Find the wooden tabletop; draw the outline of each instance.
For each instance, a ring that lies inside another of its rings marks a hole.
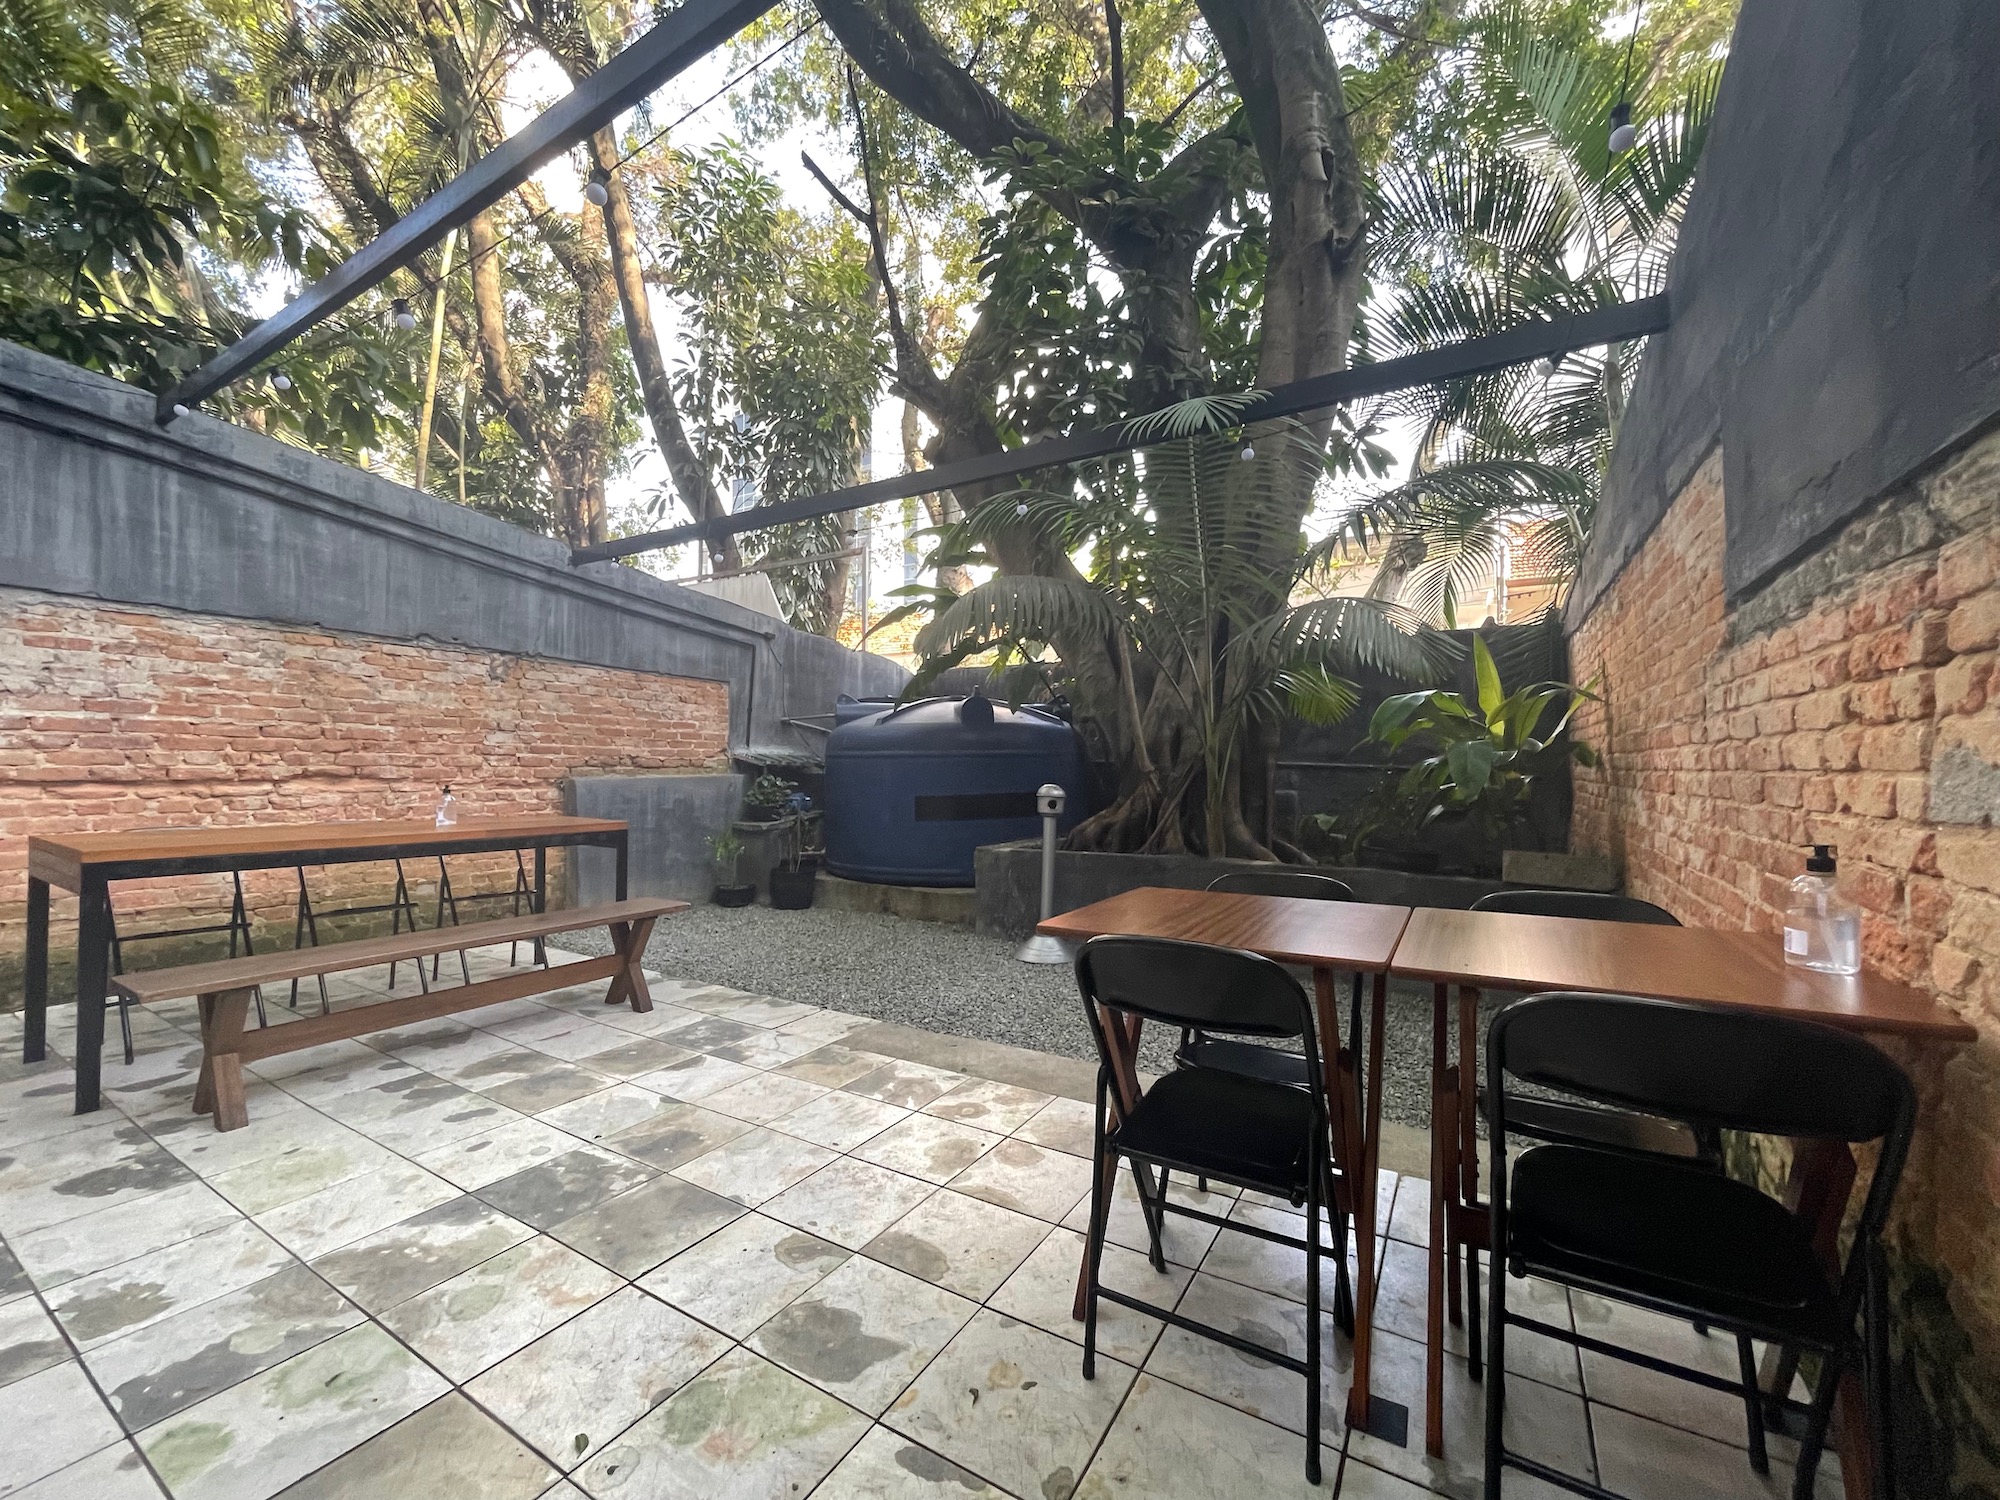
[[[1577,990],[1734,1005],[1821,1022],[1863,1032],[1902,1034],[1954,1041],[1972,1041],[1976,1032],[1922,991],[1867,972],[1850,977],[1822,974],[1785,965],[1776,935],[1422,907],[1414,912],[1401,937],[1390,968],[1395,976],[1520,991]]]
[[[1108,934],[1172,938],[1246,950],[1287,963],[1372,971],[1386,968],[1412,911],[1408,907],[1143,886],[1041,922],[1037,932],[1075,941]]]
[[[531,814],[506,817],[461,817],[455,825],[440,829],[431,818],[217,826],[139,828],[59,837],[30,836],[29,859],[31,873],[67,887],[82,867],[143,865],[152,862],[245,859],[315,851],[352,852],[403,846],[517,839],[526,844],[542,840],[616,834],[627,827],[622,821],[551,814]]]

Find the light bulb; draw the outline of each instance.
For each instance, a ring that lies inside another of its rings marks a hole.
[[[1611,109],[1608,143],[1609,153],[1615,156],[1631,149],[1636,142],[1636,131],[1631,122],[1630,104],[1622,100]]]
[[[399,297],[392,300],[392,312],[393,320],[397,328],[405,332],[413,331],[416,326],[416,318],[410,307],[408,299]]]
[[[1029,512],[1029,505],[1025,502],[1018,502],[1016,508],[1016,513],[1017,517],[1026,517]]]
[[[1239,456],[1241,461],[1248,462],[1255,460],[1255,451],[1252,445],[1246,443],[1242,449]]]
[[[1536,362],[1534,367],[1537,374],[1546,380],[1551,377],[1557,372],[1558,362],[1554,357],[1547,357]]]
[[[172,408],[173,416],[178,419],[183,418],[189,415],[189,409],[185,404],[177,403]]]
[[[272,383],[275,389],[281,392],[291,390],[293,383],[289,376],[281,370],[273,375]]]
[[[602,169],[596,169],[592,173],[584,191],[585,196],[592,205],[603,207],[608,201],[608,178]]]

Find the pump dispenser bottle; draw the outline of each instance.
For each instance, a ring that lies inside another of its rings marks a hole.
[[[1833,974],[1852,975],[1860,971],[1860,915],[1858,907],[1839,891],[1834,845],[1815,844],[1802,874],[1793,880],[1783,931],[1785,960],[1790,965]]]

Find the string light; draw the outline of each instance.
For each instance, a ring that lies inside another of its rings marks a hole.
[[[272,376],[272,385],[277,391],[282,392],[290,390],[293,383],[289,376],[281,369]]]
[[[1029,505],[1024,501],[1017,503],[1016,510],[1017,517],[1026,517],[1029,513]]]
[[[414,331],[416,324],[416,318],[406,297],[397,297],[392,300],[392,317],[397,328],[404,332]]]
[[[1620,83],[1618,99],[1610,111],[1608,145],[1609,154],[1615,157],[1631,149],[1636,141],[1636,131],[1631,122],[1631,108],[1628,98],[1632,59],[1638,31],[1643,14],[1643,0],[1639,0],[1634,9],[1634,17]]]
[[[1246,442],[1239,455],[1240,461],[1247,462],[1253,461],[1256,457],[1254,448],[1251,444]]]
[[[608,201],[608,186],[609,174],[601,167],[593,168],[583,194],[594,206],[603,207]]]
[[[173,414],[176,419],[183,418],[189,415],[189,408],[184,404],[180,403],[176,403],[172,409]]]
[[[1557,356],[1548,356],[1536,362],[1534,367],[1536,372],[1545,380],[1553,377],[1561,365],[1561,358]]]

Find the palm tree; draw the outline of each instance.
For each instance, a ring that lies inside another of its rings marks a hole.
[[[1277,497],[1314,487],[1328,463],[1321,438],[1303,421],[1272,422],[1245,433],[1229,424],[1245,398],[1195,398],[1145,420],[1136,436],[1168,435],[1089,483],[997,495],[943,534],[939,556],[959,556],[1003,527],[1034,523],[1089,566],[1064,576],[1001,574],[958,595],[940,594],[905,607],[934,612],[914,642],[926,665],[912,689],[974,654],[993,653],[998,670],[1017,658],[1037,659],[1055,642],[1096,642],[1102,649],[1079,653],[1072,670],[1102,675],[1075,683],[1088,710],[1116,721],[1109,742],[1136,747],[1117,801],[1072,832],[1071,846],[1151,851],[1198,847],[1211,855],[1272,856],[1242,823],[1240,801],[1243,748],[1253,725],[1271,725],[1287,711],[1315,722],[1334,722],[1352,709],[1359,693],[1344,673],[1367,669],[1430,682],[1456,653],[1448,638],[1426,631],[1397,604],[1357,598],[1293,598],[1317,556],[1296,531],[1277,536]],[[1289,554],[1296,565],[1274,573],[1263,559]]]
[[[1628,85],[1616,53],[1598,59],[1537,32],[1521,12],[1509,10],[1481,29],[1463,81],[1474,142],[1446,158],[1385,171],[1376,187],[1376,278],[1402,287],[1370,324],[1381,355],[1403,354],[1488,334],[1526,321],[1578,314],[1660,291],[1713,110],[1721,64],[1703,65],[1639,94],[1633,114],[1643,123],[1632,149],[1612,155],[1606,121]],[[1342,539],[1382,556],[1377,591],[1448,622],[1468,581],[1491,572],[1516,537],[1540,569],[1564,580],[1575,574],[1640,350],[1629,342],[1407,394],[1379,415],[1416,421],[1421,434],[1410,482],[1364,502],[1346,518]]]

